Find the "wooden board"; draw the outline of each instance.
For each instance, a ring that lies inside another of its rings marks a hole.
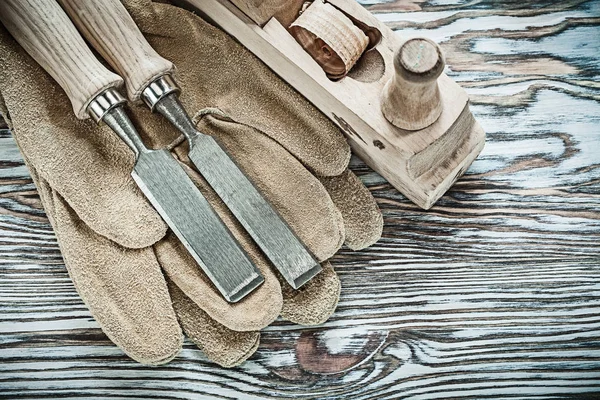
[[[334,260],[343,284],[341,303],[331,320],[319,328],[306,329],[280,321],[264,332],[259,352],[240,368],[226,371],[211,364],[188,341],[182,354],[168,366],[145,367],[132,362],[108,341],[91,318],[69,280],[35,190],[10,135],[4,130],[0,135],[0,398],[47,398],[51,397],[255,399],[295,398],[310,399],[588,399],[600,397],[600,58],[600,1],[479,3],[449,0],[377,3],[378,17],[393,27],[441,41],[450,68],[449,75],[467,89],[472,101],[472,110],[488,134],[488,144],[465,176],[429,212],[422,211],[355,158],[352,166],[377,198],[385,217],[384,239],[371,248],[360,252],[344,251]],[[414,10],[407,13],[383,13],[404,8]]]

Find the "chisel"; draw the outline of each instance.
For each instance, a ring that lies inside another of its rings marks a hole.
[[[213,137],[198,132],[177,97],[179,89],[170,75],[173,69],[171,62],[163,58],[151,47],[119,0],[58,0],[85,37],[125,79],[130,99],[136,101],[141,97],[150,108],[164,116],[185,135],[190,144],[189,158],[219,196],[290,285],[297,289],[321,271],[321,267],[292,230],[227,153]]]
[[[55,0],[1,0],[0,5],[0,20],[19,43],[62,87],[70,99],[76,115],[81,120],[91,116],[96,122],[104,121],[131,149],[136,158],[132,176],[142,191],[226,299],[231,302],[238,301],[263,282],[263,277],[186,173],[168,150],[151,150],[145,146],[122,106],[125,100],[116,89],[123,84],[122,78],[106,69],[94,56],[75,27]]]

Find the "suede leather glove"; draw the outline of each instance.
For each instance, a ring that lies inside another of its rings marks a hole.
[[[209,186],[190,167],[185,168],[265,276],[264,284],[238,304],[228,304],[216,291],[186,251],[141,194],[129,174],[133,165],[133,155],[107,127],[76,119],[61,88],[2,30],[0,37],[0,78],[5,114],[9,113],[14,136],[30,169],[55,232],[68,270],[77,290],[108,337],[133,358],[144,363],[164,363],[176,355],[181,345],[181,328],[213,360],[224,366],[236,365],[251,355],[258,345],[259,330],[280,315],[296,323],[313,324],[324,322],[335,309],[339,293],[339,280],[327,261],[345,241],[351,248],[361,248],[377,240],[381,232],[381,216],[371,195],[348,169],[349,149],[339,131],[309,104],[224,33],[191,14],[173,6],[145,1],[124,2],[153,47],[178,67],[177,79],[183,90],[182,102],[195,117],[199,130],[217,137],[323,265],[324,271],[298,291],[292,290],[276,273]],[[149,147],[169,146],[185,165],[187,148],[181,137],[166,121],[137,104],[129,111]]]

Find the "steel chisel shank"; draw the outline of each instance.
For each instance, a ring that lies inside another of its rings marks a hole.
[[[117,90],[124,82],[122,78],[102,65],[91,51],[65,12],[55,0],[1,0],[0,5],[0,21],[25,50],[51,75],[62,88],[69,99],[76,117],[82,120],[91,117],[97,122],[104,121],[135,153],[135,162],[132,174],[135,181],[149,200],[224,297],[231,302],[238,301],[263,282],[263,277],[236,241],[179,163],[167,150],[151,150],[145,146],[122,106],[126,101]],[[76,0],[70,3],[63,1],[67,9],[74,11],[73,6],[84,7],[72,15],[77,21],[99,18],[92,26],[118,30],[110,33],[122,35],[126,27],[106,22],[118,16],[129,18],[130,36],[141,35],[119,0],[106,0],[101,2]],[[134,72],[148,72],[154,65],[146,59],[145,63],[135,63]],[[100,11],[111,5],[117,14],[103,15]],[[112,46],[132,41],[119,38],[109,41]],[[137,46],[146,56],[150,53]]]
[[[196,167],[269,259],[293,288],[298,288],[320,271],[321,267],[286,223],[277,213],[219,144],[211,137],[198,132],[177,97],[179,89],[171,77],[174,65],[155,51],[146,39],[121,2],[117,0],[105,0],[101,2],[72,0],[59,0],[91,44],[125,80],[130,100],[135,101],[141,97],[151,110],[160,112],[185,135],[190,145],[189,157]]]
[[[176,126],[188,139],[190,146],[189,157],[199,171],[217,193],[274,265],[292,287],[297,289],[321,271],[321,266],[309,252],[291,229],[216,140],[211,136],[198,132],[177,98],[177,87],[168,75],[160,78],[148,86],[141,96],[151,108],[164,116]]]
[[[233,237],[211,206],[179,164],[167,150],[153,150],[146,148],[121,106],[116,106],[103,113],[102,120],[114,130],[136,154],[136,161],[132,175],[135,181],[154,207],[176,235],[224,297],[231,302],[237,302],[253,290],[265,280]],[[100,96],[119,96],[117,92],[108,92]],[[92,102],[92,109],[96,103]]]

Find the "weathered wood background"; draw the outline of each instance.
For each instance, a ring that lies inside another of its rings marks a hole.
[[[471,95],[473,112],[489,135],[486,148],[468,172],[430,212],[421,211],[357,160],[353,167],[374,192],[385,215],[384,239],[363,252],[344,251],[335,259],[344,289],[338,310],[329,322],[316,329],[305,329],[280,321],[265,331],[259,352],[241,367],[229,371],[215,367],[189,342],[178,359],[163,367],[145,367],[130,360],[104,336],[73,289],[34,188],[8,130],[1,130],[0,148],[0,397],[285,398],[419,399],[490,398],[548,399],[600,397],[600,1],[465,1],[461,0],[391,1],[368,0],[363,3],[391,26],[409,35],[421,34],[439,41],[446,53],[449,72]]]

